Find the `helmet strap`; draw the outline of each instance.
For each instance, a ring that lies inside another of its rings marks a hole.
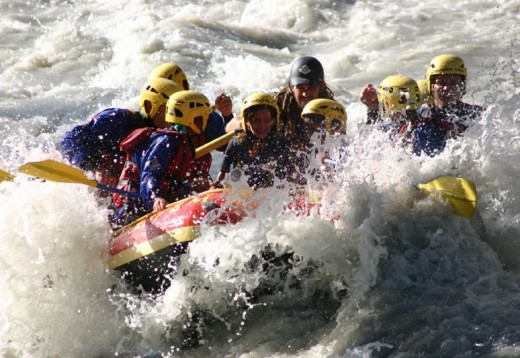
[[[178,124],[174,124],[172,127],[173,129],[186,135],[189,135],[188,127],[187,127],[183,125]]]

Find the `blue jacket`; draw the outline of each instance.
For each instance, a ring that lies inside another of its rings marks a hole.
[[[422,106],[418,111],[420,116],[443,122],[450,123],[454,126],[452,129],[454,137],[460,135],[471,125],[480,118],[484,109],[482,106],[469,104],[463,102],[459,100],[449,106],[443,109],[440,109],[432,104]]]
[[[188,196],[192,190],[202,191],[209,189],[199,184],[207,182],[209,188],[209,169],[211,165],[211,155],[207,154],[201,158],[195,160],[195,148],[205,143],[205,134],[195,136],[191,139],[180,131],[169,129],[156,129],[152,127],[144,127],[136,130],[129,134],[121,143],[121,148],[127,152],[127,160],[121,173],[118,188],[126,191],[139,192],[139,198],[131,198],[118,194],[112,194],[112,206],[115,213],[108,219],[114,229],[118,229],[152,210],[155,197],[162,197],[169,202],[173,202]],[[197,186],[193,187],[194,180]]]
[[[170,203],[186,197],[190,194],[192,182],[197,179],[205,179],[209,185],[209,171],[211,164],[211,155],[208,154],[199,159],[195,159],[195,147],[205,144],[205,135],[197,136],[195,141],[180,132],[169,130],[158,130],[137,144],[131,153],[131,160],[136,165],[139,175],[139,195],[146,209],[152,210],[155,197],[162,197]]]
[[[153,207],[153,200],[157,197],[171,198],[164,190],[161,184],[161,180],[170,166],[179,166],[182,164],[174,161],[175,157],[179,150],[186,151],[184,150],[193,151],[193,148],[179,148],[179,137],[183,134],[175,135],[169,135],[162,133],[156,132],[136,147],[131,156],[133,162],[137,165],[140,178],[139,194],[145,206],[150,211]],[[177,180],[175,189],[181,189],[182,185],[182,180]],[[177,197],[169,200],[174,201]]]
[[[431,157],[441,153],[445,148],[447,140],[449,137],[449,129],[431,121],[425,121],[417,124],[417,125],[412,135],[412,149],[415,154],[419,156],[423,153]]]
[[[116,175],[120,174],[126,154],[119,149],[119,144],[123,138],[136,129],[150,125],[150,121],[144,118],[139,113],[127,109],[113,108],[108,108],[93,116],[91,121],[86,124],[76,126],[71,131],[67,132],[61,141],[60,146],[61,152],[70,163],[84,170],[107,170],[111,171]]]

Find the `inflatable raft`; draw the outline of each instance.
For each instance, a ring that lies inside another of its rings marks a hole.
[[[169,286],[170,278],[176,266],[179,256],[186,252],[188,244],[200,236],[200,226],[204,222],[209,225],[218,225],[235,224],[242,220],[253,209],[258,207],[258,203],[248,195],[231,196],[230,190],[220,189],[207,191],[171,204],[164,210],[158,213],[151,213],[122,228],[114,233],[110,243],[109,252],[110,256],[108,265],[111,269],[119,271],[124,279],[132,285],[148,292],[161,292]],[[307,213],[310,207],[306,195],[300,193],[293,197],[293,201],[287,204],[286,208],[301,215]],[[208,218],[210,212],[214,213]]]
[[[200,225],[209,212],[224,205],[226,201],[223,189],[216,189],[193,196],[171,204],[164,210],[158,213],[151,213],[143,217],[115,232],[110,243],[109,253],[110,257],[108,265],[112,269],[120,271],[124,279],[136,287],[142,286],[145,291],[154,291],[166,289],[168,283],[165,276],[171,273],[172,267],[175,267],[178,256],[185,252],[188,243],[200,236]],[[232,210],[226,210],[226,222],[233,224],[239,222],[246,214],[237,207]]]

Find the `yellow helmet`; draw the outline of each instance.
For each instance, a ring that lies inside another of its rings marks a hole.
[[[271,113],[275,121],[276,130],[279,126],[279,108],[273,96],[266,93],[258,92],[249,95],[242,103],[241,112],[242,128],[247,131],[246,121],[246,117],[252,113],[252,109],[257,106],[271,108]]]
[[[419,88],[417,82],[413,79],[407,76],[401,75],[393,75],[384,79],[379,86],[378,102],[383,105],[382,110],[383,114],[391,115],[393,111],[412,110],[417,110],[421,105],[421,100]]]
[[[434,57],[427,68],[426,78],[429,91],[431,91],[432,81],[432,76],[444,74],[459,75],[463,76],[463,81],[466,82],[467,76],[467,71],[463,60],[459,57],[452,54],[445,54]]]
[[[155,116],[161,105],[166,104],[171,95],[179,90],[179,88],[173,81],[162,78],[152,78],[147,81],[140,94],[140,106],[142,115],[146,118],[152,118]]]
[[[149,73],[148,79],[160,77],[161,78],[165,78],[174,81],[178,85],[181,90],[189,90],[190,88],[187,78],[185,74],[181,68],[175,63],[171,62],[172,63],[165,63],[154,68],[150,74]]]
[[[165,119],[168,122],[174,124],[179,124],[191,128],[195,133],[199,134],[204,131],[206,128],[209,116],[212,110],[209,101],[206,96],[201,93],[194,91],[179,91],[172,95],[167,102],[167,111]],[[195,123],[195,119],[202,116],[202,128],[199,128]]]
[[[331,135],[337,133],[346,134],[346,129],[347,115],[344,106],[335,100],[327,99],[314,99],[306,104],[302,112],[302,119],[306,115],[320,115],[324,117],[326,131]]]
[[[421,79],[423,80],[418,80],[417,82],[419,89],[421,99],[421,103],[426,104],[432,103],[433,100],[430,94],[427,81],[426,79]]]

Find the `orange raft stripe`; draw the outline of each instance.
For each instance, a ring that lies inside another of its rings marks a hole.
[[[170,233],[166,233],[127,249],[111,257],[108,263],[109,269],[116,269],[128,263],[173,245],[191,241],[200,236],[200,226],[187,226],[175,230]]]

